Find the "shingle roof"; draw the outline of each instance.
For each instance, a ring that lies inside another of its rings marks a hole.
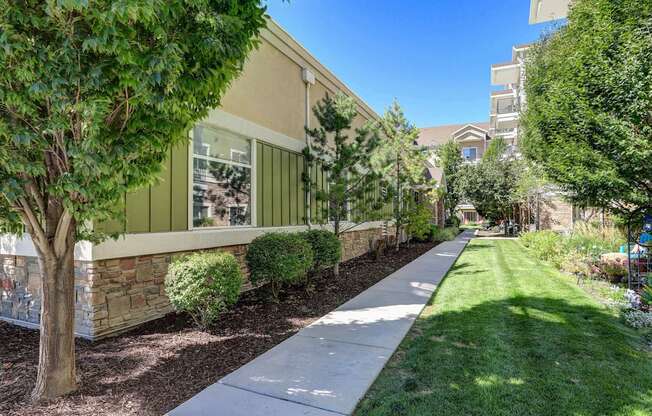
[[[419,138],[418,136],[417,142],[419,145],[426,146],[440,145],[445,143],[452,139],[452,134],[465,126],[470,124],[485,130],[489,130],[490,126],[490,122],[472,122],[470,123],[454,124],[429,127],[420,129]]]

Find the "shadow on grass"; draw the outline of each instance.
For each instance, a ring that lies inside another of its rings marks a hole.
[[[605,310],[595,306],[571,304],[561,299],[538,297],[513,297],[499,301],[486,302],[465,310],[440,313],[419,321],[359,408],[356,415],[600,415],[636,415],[652,414],[652,355],[638,333],[624,326],[619,319]]]

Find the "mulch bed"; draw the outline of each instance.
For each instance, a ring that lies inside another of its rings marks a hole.
[[[96,342],[78,340],[76,346],[79,390],[73,394],[49,403],[37,405],[29,403],[28,396],[35,380],[38,357],[38,332],[11,325],[0,321],[0,415],[161,415],[188,399],[219,379],[276,345],[433,247],[433,243],[418,243],[397,252],[389,249],[379,262],[367,255],[343,263],[340,268],[340,277],[324,276],[314,281],[314,289],[292,288],[285,291],[279,304],[270,303],[265,287],[244,293],[233,310],[223,315],[215,328],[206,332],[198,331],[186,315],[171,315],[145,324],[123,335]]]

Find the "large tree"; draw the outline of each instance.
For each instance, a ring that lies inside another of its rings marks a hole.
[[[527,66],[527,89],[528,105],[522,119],[525,133],[522,144],[525,155],[540,164],[549,178],[559,185],[573,201],[585,206],[597,206],[620,212],[652,204],[652,170],[649,165],[652,158],[652,2],[637,0],[577,0],[572,3],[567,24],[546,37],[531,49],[531,57]]]
[[[94,235],[88,224],[113,217],[123,195],[154,180],[170,147],[184,138],[194,122],[207,114],[207,110],[219,106],[221,94],[239,71],[264,22],[264,9],[258,0],[118,0],[31,0],[17,1],[0,0],[0,230],[12,232],[25,230],[34,242],[42,272],[42,311],[38,376],[33,393],[35,399],[54,397],[74,390],[77,384],[74,351],[74,245],[82,239],[102,239],[102,235]]]
[[[462,150],[460,146],[457,142],[451,140],[437,147],[435,153],[436,165],[443,170],[446,183],[446,191],[444,195],[444,206],[447,211],[447,217],[452,219],[455,215],[455,210],[461,199],[460,184],[460,174],[462,170],[464,161],[462,157]]]
[[[407,120],[399,103],[395,100],[378,122],[380,144],[378,149],[373,156],[374,168],[381,176],[386,184],[387,195],[391,200],[393,208],[391,216],[395,227],[395,249],[399,251],[401,234],[408,223],[410,211],[414,209],[411,196],[416,188],[434,190],[434,184],[427,181],[424,174],[427,158],[427,152],[416,143],[420,131]]]
[[[312,110],[319,123],[318,127],[306,130],[311,139],[311,146],[304,148],[304,156],[309,170],[321,169],[325,178],[325,183],[317,183],[318,175],[304,174],[303,181],[321,207],[317,213],[318,217],[313,220],[333,223],[334,233],[338,236],[360,224],[374,218],[381,206],[381,198],[377,191],[380,175],[372,169],[370,156],[378,148],[379,142],[377,133],[368,122],[361,128],[353,129],[353,123],[357,115],[357,105],[354,99],[340,92],[334,96],[326,95]],[[334,266],[334,274],[339,275],[339,263]]]
[[[462,199],[473,204],[479,214],[492,222],[497,222],[510,219],[514,213],[515,205],[520,202],[518,190],[519,179],[522,174],[522,161],[511,159],[503,158],[501,159],[484,159],[476,164],[468,164],[464,165],[460,174],[459,188]]]

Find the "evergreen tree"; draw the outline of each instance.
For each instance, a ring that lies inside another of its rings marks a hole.
[[[443,170],[446,181],[446,192],[444,195],[444,208],[446,209],[448,218],[453,218],[455,215],[455,210],[461,199],[460,180],[460,176],[463,166],[464,161],[462,157],[462,150],[458,143],[452,140],[438,147],[435,152],[436,161],[436,165]]]
[[[319,123],[318,127],[306,130],[311,139],[311,145],[303,151],[309,173],[313,168],[321,169],[326,179],[326,186],[322,186],[308,173],[304,173],[304,182],[321,207],[318,220],[322,222],[331,221],[335,233],[338,238],[345,232],[364,222],[368,221],[378,215],[382,202],[377,191],[380,176],[371,169],[370,157],[379,145],[378,137],[369,124],[354,130],[354,137],[348,136],[352,131],[352,124],[357,114],[357,106],[354,99],[339,92],[333,97],[327,95],[313,107],[313,112]],[[335,275],[339,275],[339,263],[334,266]]]
[[[374,157],[375,170],[380,174],[386,184],[387,194],[392,203],[392,218],[395,228],[395,250],[399,249],[400,237],[409,221],[410,211],[414,209],[413,192],[418,187],[434,192],[434,183],[427,181],[424,174],[427,158],[426,150],[417,145],[419,130],[407,120],[399,103],[395,100],[378,123],[380,135],[380,145]]]

